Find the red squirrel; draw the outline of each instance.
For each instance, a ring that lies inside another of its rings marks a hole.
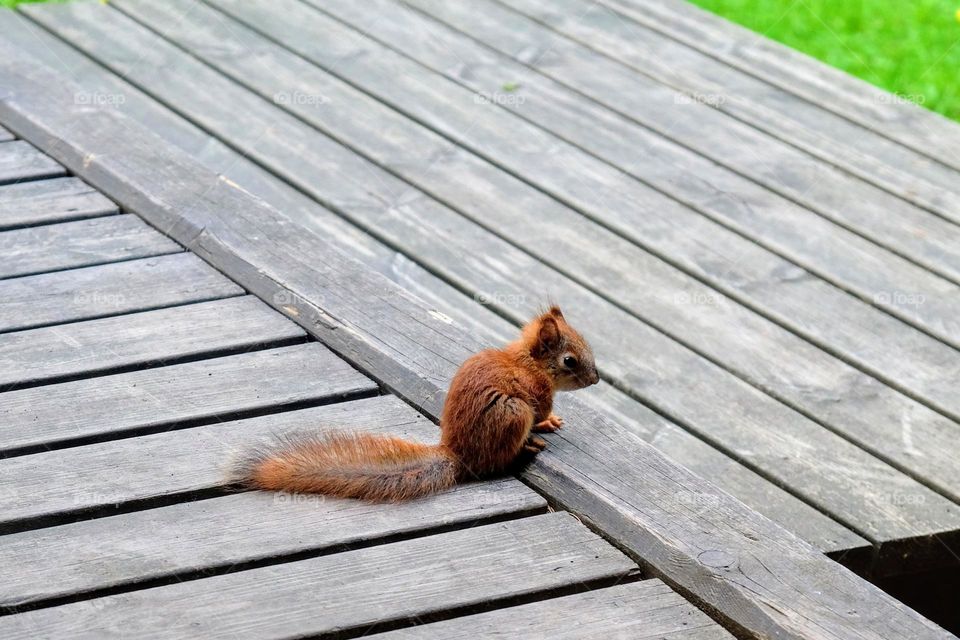
[[[575,390],[597,383],[599,378],[592,351],[583,337],[568,324],[556,305],[524,326],[519,338],[501,349],[483,350],[465,361],[453,378],[440,419],[441,439],[438,445],[419,444],[395,437],[362,433],[335,432],[288,437],[271,448],[255,452],[235,467],[234,481],[249,488],[294,492],[307,492],[379,502],[407,500],[447,490],[459,482],[506,472],[521,453],[539,453],[547,443],[533,432],[554,432],[564,421],[551,411],[555,391]]]

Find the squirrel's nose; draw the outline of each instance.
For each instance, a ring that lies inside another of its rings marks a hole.
[[[596,369],[594,369],[592,373],[591,384],[592,385],[599,383],[600,379],[599,375]]]

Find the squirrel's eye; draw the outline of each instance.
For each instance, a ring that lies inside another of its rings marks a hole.
[[[574,357],[569,355],[564,357],[563,362],[564,366],[570,369],[576,368],[577,364],[577,359]]]

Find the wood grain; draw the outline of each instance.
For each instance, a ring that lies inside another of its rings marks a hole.
[[[552,78],[615,107],[620,114],[775,192],[924,266],[930,270],[960,281],[960,254],[955,243],[914,233],[918,228],[940,229],[950,237],[957,235],[956,225],[783,143],[707,105],[711,98],[696,100],[652,80],[495,3],[486,0],[479,5],[481,17],[469,32]],[[884,217],[876,212],[881,208],[890,214]]]
[[[265,300],[283,292],[296,297],[285,313],[429,415],[437,416],[451,374],[464,357],[481,346],[476,340],[391,283],[338,252],[320,236],[305,233],[277,211],[223,180],[210,187],[211,177],[202,166],[144,130],[130,126],[120,154],[111,135],[122,116],[102,109],[84,110],[81,118],[58,77],[0,44],[0,76],[11,91],[0,103],[0,117],[33,138],[70,141],[55,150],[58,160],[155,225],[170,229],[172,237],[204,256]],[[716,616],[752,637],[890,638],[948,638],[949,634],[825,557],[813,548],[674,463],[616,423],[603,418],[574,399],[561,403],[569,427],[551,438],[549,451],[533,463],[525,477],[546,490],[549,497],[579,498],[578,511],[669,584],[710,607]],[[679,490],[717,494],[715,507],[695,513],[673,498]],[[271,243],[256,241],[265,233]]]
[[[919,106],[789,47],[773,41],[685,2],[673,0],[645,0],[641,3],[630,0],[613,0],[605,3],[633,19],[656,27],[665,34],[729,65],[831,111],[956,169],[960,169],[956,149],[960,141],[956,123],[935,112]]]
[[[454,490],[423,500],[386,507],[350,500],[326,499],[314,495],[255,492],[190,502],[4,536],[0,552],[0,563],[17,569],[6,574],[0,586],[0,607],[17,608],[109,588],[128,587],[148,581],[243,568],[244,564],[298,554],[335,553],[411,535],[423,535],[439,529],[473,526],[495,519],[511,518],[546,511],[546,500],[513,478],[461,486]]]
[[[174,111],[183,111],[183,99],[173,98],[168,109],[163,103],[167,91],[175,93],[180,83],[176,81],[167,82],[159,102],[98,64],[16,12],[0,12],[0,28],[6,37],[39,61],[47,64],[82,84],[89,91],[107,95],[123,96],[123,102],[115,108],[153,130],[215,171],[223,174],[246,190],[262,198],[306,226],[331,239],[337,246],[439,308],[447,316],[465,317],[448,303],[456,299],[458,306],[473,305],[477,315],[491,314],[450,285],[331,212],[314,200],[247,158],[264,138],[269,129],[254,128],[251,122],[240,117],[198,119],[199,124],[223,135],[226,143],[241,146],[239,152],[190,122],[191,112],[183,113],[186,119]],[[202,96],[212,100],[205,113],[231,112],[229,104],[190,89],[195,98]],[[284,153],[289,165],[296,166],[298,154]],[[245,136],[251,140],[250,147],[241,145]],[[204,78],[218,87],[214,73],[212,78]],[[251,111],[258,112],[255,104]]]
[[[0,185],[54,177],[65,175],[66,171],[58,164],[22,139],[0,143]]]
[[[0,253],[4,258],[0,265],[0,279],[89,266],[113,262],[180,252],[180,246],[152,229],[135,215],[120,215],[0,232]]]
[[[566,513],[556,513],[483,526],[317,558],[261,568],[9,616],[0,617],[0,632],[7,639],[47,636],[102,639],[135,636],[139,638],[293,638],[335,633],[367,633],[381,624],[409,624],[408,620],[427,619],[452,609],[481,605],[563,588],[579,589],[594,581],[623,579],[636,565]]]
[[[320,91],[329,101],[320,115],[311,105],[295,108],[302,118],[452,205],[490,232],[534,255],[534,260],[429,201],[422,199],[399,214],[387,202],[416,197],[406,184],[385,172],[361,191],[349,176],[353,173],[371,174],[375,169],[319,137],[310,149],[325,151],[318,169],[328,180],[311,178],[308,185],[350,220],[386,239],[454,282],[469,283],[478,296],[495,284],[514,317],[527,318],[545,290],[573,298],[571,281],[543,272],[542,262],[593,290],[583,308],[604,309],[602,322],[612,323],[603,338],[617,343],[602,351],[605,360],[619,360],[624,370],[633,370],[637,347],[620,338],[636,330],[631,319],[618,324],[624,309],[783,402],[815,417],[859,445],[917,478],[933,478],[938,490],[960,497],[960,478],[944,436],[956,423],[782,330],[617,236],[468,154],[237,25],[229,25],[203,6],[118,2],[122,6],[237,79],[269,96],[282,89],[292,92]],[[733,235],[715,245],[716,230],[700,227],[702,238],[689,236],[699,217],[686,218],[670,210],[638,213],[625,232],[651,239],[665,251],[681,252],[699,274],[720,272],[739,289],[775,307],[768,316],[800,318],[793,326],[827,328],[847,352],[878,359],[868,370],[901,388],[908,378],[943,404],[953,404],[956,396],[945,382],[956,375],[955,351],[864,304]],[[279,12],[263,11],[258,5],[219,3],[308,57],[325,63],[330,51],[319,52],[310,39],[296,36],[296,25],[309,25],[308,32],[332,33],[336,23],[297,4]],[[888,415],[913,415],[910,428],[925,434],[905,444]],[[866,413],[860,394],[837,401],[837,388],[868,388],[877,412]],[[520,273],[539,273],[538,278],[506,278],[502,272],[507,255]],[[394,15],[385,3],[374,15],[392,15],[385,23],[406,25],[403,11]],[[480,128],[482,119],[463,113],[462,130]],[[454,44],[428,36],[417,41],[436,42],[445,56]],[[547,174],[532,155],[526,158],[527,171]],[[754,449],[723,443],[739,456],[752,455]],[[448,118],[457,102],[450,99],[436,118]],[[339,157],[340,177],[327,168],[329,157]],[[210,52],[207,42],[231,43]],[[499,136],[491,123],[484,141]],[[180,24],[179,17],[189,11],[190,24]],[[388,121],[392,136],[378,135]],[[300,155],[301,166],[293,171],[302,172],[309,160]],[[165,65],[189,64],[172,57]],[[730,250],[721,268],[717,256]],[[655,216],[663,221],[643,230]],[[544,216],[556,224],[542,225]]]
[[[138,367],[171,364],[181,360],[213,356],[301,339],[306,335],[301,329],[269,308],[253,296],[244,296],[37,329],[0,334],[0,390],[57,382]]]
[[[730,369],[764,391],[782,390],[792,406],[811,407],[812,387],[834,399],[838,388],[868,388],[880,403],[911,407],[928,438],[915,438],[912,446],[925,448],[922,464],[891,432],[886,410],[866,415],[860,395],[851,394],[849,403],[825,402],[815,409],[834,411],[830,425],[865,448],[924,478],[935,475],[937,486],[960,496],[960,482],[943,426],[952,422],[775,327],[572,212],[546,199],[505,174],[448,144],[355,91],[345,89],[304,62],[235,25],[226,26],[205,6],[121,3],[236,78],[259,88],[265,98],[282,88],[305,95],[313,88],[348,110],[326,105],[321,118],[309,105],[299,112],[301,117],[358,147],[398,172],[416,172],[422,189],[442,193],[444,200],[471,208],[474,225],[382,170],[314,133],[309,153],[298,156],[298,172],[317,168],[303,187],[312,189],[350,220],[377,233],[453,282],[464,283],[521,322],[535,312],[545,292],[562,292],[568,310],[596,310],[594,344],[606,375],[637,392],[643,400],[705,439],[874,541],[916,535],[917,518],[933,517],[938,532],[956,515],[953,505],[837,437],[719,371],[714,365]],[[250,3],[228,6],[315,60],[341,50],[319,47],[296,35],[298,24],[311,33],[324,31],[330,44],[337,23],[301,5],[284,5],[284,11],[272,12]],[[169,47],[119,17],[114,28],[147,41],[159,67],[180,68],[180,76],[196,78],[195,62],[176,52],[160,58]],[[110,18],[91,8],[72,17],[86,29],[106,29]],[[716,395],[691,401],[685,387],[693,379]],[[579,284],[598,279],[617,296],[601,296]],[[893,483],[889,488],[863,485],[863,473]],[[676,341],[707,354],[713,366],[678,347]],[[656,329],[676,339],[674,343],[635,319],[653,317]],[[284,137],[295,134],[274,117],[269,124]],[[936,343],[941,362],[953,362],[952,351]],[[360,189],[351,175],[377,175]],[[714,424],[719,411],[728,422],[725,429]],[[743,405],[766,416],[744,416]],[[919,491],[923,498],[889,498]],[[386,121],[390,123],[391,136],[379,135]],[[528,157],[529,171],[537,170],[535,157]],[[452,100],[445,103],[444,115],[454,111]],[[88,36],[83,44],[93,45],[102,39]],[[215,55],[204,43],[218,41]],[[787,472],[784,457],[798,465]],[[542,225],[540,216],[547,216],[556,224]],[[102,55],[119,54],[116,44]],[[907,518],[893,513],[904,509],[911,512]],[[189,24],[181,24],[180,16],[190,14]],[[956,397],[944,388],[943,399]]]
[[[344,49],[368,52],[354,66],[340,65],[335,72],[403,111],[560,196],[615,232],[588,231],[590,224],[569,214],[558,219],[558,239],[536,237],[547,232],[535,217],[512,215],[510,219],[530,221],[522,230],[496,221],[504,236],[551,247],[540,258],[561,268],[570,262],[569,256],[598,258],[589,277],[578,272],[580,279],[595,280],[611,250],[631,265],[638,263],[656,274],[659,261],[641,257],[618,234],[730,296],[894,386],[904,386],[923,398],[917,360],[932,364],[952,361],[955,350],[941,345],[942,339],[960,346],[960,324],[955,319],[960,311],[960,288],[848,235],[852,244],[837,243],[818,260],[807,258],[805,265],[844,263],[839,269],[856,280],[872,279],[872,284],[859,287],[860,301],[721,227],[671,202],[661,202],[627,185],[616,186],[591,173],[589,186],[581,175],[589,165],[571,155],[568,161],[551,163],[549,157],[560,155],[561,144],[539,143],[536,132],[497,115],[494,110],[466,106],[472,102],[457,89],[426,78],[435,78],[367,39],[345,33],[337,39],[339,56]],[[384,0],[375,12],[358,11],[356,6],[340,2],[324,3],[323,7],[375,31],[372,35],[447,71],[452,57],[469,65],[468,84],[495,92],[503,74],[512,70],[488,55],[474,56],[481,49],[461,36],[423,27],[427,20],[411,21],[411,12]],[[422,154],[422,164],[382,148],[389,145],[358,131],[348,142],[418,185],[467,210],[467,198],[445,192],[438,173],[456,171],[458,163],[436,163],[432,158],[454,156],[452,146],[397,125]],[[560,129],[590,146],[604,134],[587,132],[581,118],[596,120],[589,108],[568,99],[571,109],[557,109],[564,95],[534,93],[517,95],[515,111],[528,111],[553,131]],[[710,175],[709,169],[670,169],[658,154],[636,154],[634,148],[647,145],[621,142],[627,136],[622,122],[620,127],[597,126],[600,131],[610,128],[616,159],[649,158],[638,177],[659,171],[675,185],[667,187],[680,197],[697,187],[676,187],[676,174]],[[268,20],[252,5],[217,1],[277,38],[280,26],[295,21],[334,33],[330,19],[312,18],[310,11],[286,11]],[[787,234],[792,245],[830,245],[838,230],[828,225],[818,233],[802,220],[812,216],[807,211]],[[443,10],[475,25],[486,24],[485,35],[527,33],[503,27],[490,10],[481,12],[482,18],[466,20],[462,6],[445,4]],[[870,306],[888,299],[899,299],[903,317],[940,339],[923,336]],[[283,43],[330,69],[333,60],[307,40],[293,36]],[[393,64],[411,84],[407,91],[393,91],[380,75]],[[629,275],[619,275],[627,291],[610,291],[613,298],[623,300],[629,292],[651,287],[648,274],[641,283],[625,284]],[[617,194],[598,197],[597,183],[613,186],[615,193],[637,193],[633,201],[616,202]],[[769,207],[766,215],[758,210],[748,226],[753,230],[765,228],[755,220],[780,218],[780,207]],[[415,91],[428,86],[447,97],[442,109]],[[960,406],[951,407],[944,388],[933,406],[956,417]],[[538,149],[522,154],[509,151],[521,138]],[[388,120],[373,106],[359,123]],[[709,288],[688,293],[690,299],[710,298]],[[580,182],[584,197],[572,201],[568,193]],[[351,129],[338,124],[334,129],[343,140]],[[891,374],[899,369],[904,381],[915,376],[914,387]],[[869,276],[873,262],[886,277]],[[326,109],[322,118],[329,123],[336,108]],[[424,33],[420,39],[403,37],[412,30]],[[356,111],[366,104],[358,98],[350,102]],[[929,292],[923,300],[904,291]],[[588,238],[596,238],[597,247],[583,247]],[[917,348],[897,349],[904,343],[917,343]],[[948,225],[957,236],[960,247],[960,228]],[[185,39],[190,35],[171,32],[171,37]],[[390,20],[374,20],[375,15],[390,15]],[[573,253],[563,244],[580,244]],[[836,282],[850,289],[845,276]],[[681,285],[670,283],[669,290],[675,293]],[[741,191],[732,184],[722,191]],[[526,86],[526,75],[516,78]],[[383,64],[367,65],[374,58]],[[716,200],[716,187],[708,197]],[[462,176],[455,181],[470,185]],[[474,213],[474,219],[490,216]]]
[[[496,96],[505,72],[521,86],[512,100],[501,99],[507,109],[596,155],[675,200],[643,206],[599,207],[584,201],[581,206],[590,217],[672,264],[734,297],[758,305],[772,320],[796,319],[789,328],[814,340],[843,347],[856,359],[858,350],[841,336],[808,327],[830,327],[838,323],[828,317],[845,312],[851,317],[839,323],[892,325],[871,307],[877,306],[945,341],[960,346],[960,323],[956,323],[960,287],[920,267],[709,160],[642,127],[615,112],[621,102],[612,82],[599,89],[577,75],[555,71],[547,78],[521,64],[520,39],[502,36],[513,31],[503,28],[493,12],[481,12],[486,18],[477,21],[461,5],[421,0],[409,2],[460,30],[454,31],[396,3],[383,0],[375,12],[365,12],[348,3],[323,3],[323,7],[479,94]],[[799,268],[820,277],[778,286],[776,294],[752,288],[759,278]],[[960,227],[929,217],[930,226],[914,225],[912,233],[933,236],[945,232],[945,244],[960,244]],[[471,27],[500,47],[501,55],[468,38]],[[960,261],[944,259],[937,266],[956,282]],[[801,301],[812,293],[825,303],[814,307]],[[454,55],[470,72],[459,72],[448,63]],[[575,11],[568,21],[581,25],[589,20],[576,18],[584,11]],[[412,30],[426,35],[422,38],[401,38]],[[391,16],[390,20],[370,21],[374,13]],[[713,251],[705,253],[703,245],[709,237]],[[855,294],[864,304],[850,299],[845,290]],[[906,295],[908,291],[923,293],[924,298]],[[494,145],[477,141],[480,150]],[[592,128],[582,127],[584,119],[594,123]],[[551,5],[543,11],[560,10],[560,5]],[[523,6],[536,4],[535,0],[523,0]],[[508,19],[513,14],[499,9]]]
[[[658,22],[642,12],[643,24],[601,3],[587,4],[579,0],[548,3],[537,0],[498,0],[588,47],[629,66],[635,71],[683,93],[692,101],[700,102],[748,124],[807,153],[949,220],[960,221],[960,202],[956,171],[870,129],[852,122],[813,102],[802,99],[793,93],[730,66],[658,32]],[[603,101],[611,105],[611,95]]]
[[[334,401],[339,398],[375,392],[377,386],[318,343],[310,343],[82,380],[7,392],[0,410],[0,452],[11,452],[66,445],[74,441],[95,438],[113,438],[138,432],[171,428],[182,421],[224,419],[228,416],[256,410],[276,411],[283,407],[306,402]]]
[[[318,202],[247,158],[245,154],[255,155],[258,140],[266,133],[248,126],[249,122],[243,120],[238,128],[233,126],[233,117],[202,122],[232,145],[242,144],[245,137],[250,138],[251,144],[238,152],[190,122],[192,112],[184,107],[187,100],[173,97],[169,108],[162,103],[166,95],[155,92],[156,100],[16,12],[0,12],[0,29],[6,38],[41,62],[57,70],[92,91],[107,95],[123,95],[123,102],[117,109],[182,149],[214,171],[223,174],[247,191],[262,198],[298,222],[328,238],[338,247],[436,307],[439,312],[481,333],[483,324],[500,318],[474,299],[322,206]],[[210,113],[219,113],[224,104],[214,102],[203,109]],[[297,156],[286,154],[287,165],[297,165]],[[91,195],[105,201],[104,197],[78,182]],[[178,82],[166,82],[166,88],[176,89]],[[26,183],[9,189],[41,183]],[[0,212],[4,211],[0,196]],[[0,230],[4,226],[0,215]]]
[[[0,186],[0,232],[19,227],[68,221],[114,214],[118,212],[117,207],[101,194],[75,177],[59,178]]]
[[[219,421],[198,427],[98,443],[6,459],[0,467],[5,489],[0,496],[3,505],[0,531],[7,532],[60,523],[78,514],[108,515],[129,504],[149,504],[169,502],[182,497],[224,488],[231,461],[258,444],[268,442],[277,435],[293,432],[314,432],[325,428],[358,429],[389,433],[422,442],[436,442],[440,432],[434,425],[395,397],[382,396],[231,421]]]
[[[704,640],[733,638],[729,633],[659,580],[645,580],[542,601],[369,636],[376,640],[470,640],[480,637],[548,637],[554,640],[569,640],[593,638],[648,640]]]
[[[0,281],[0,299],[5,300],[0,312],[0,332],[27,329],[234,296],[243,294],[243,290],[188,252],[4,280]]]

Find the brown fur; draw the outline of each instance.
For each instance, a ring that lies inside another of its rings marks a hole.
[[[290,438],[264,452],[256,453],[235,468],[235,480],[252,488],[315,493],[376,501],[401,501],[448,489],[460,481],[501,473],[508,469],[522,451],[542,450],[543,440],[531,434],[535,431],[555,431],[563,421],[552,413],[553,396],[556,390],[572,390],[595,384],[599,379],[589,345],[565,320],[559,308],[554,306],[523,327],[520,338],[502,349],[488,349],[468,358],[453,378],[441,416],[441,443],[433,446],[405,441],[394,437],[339,432]]]

